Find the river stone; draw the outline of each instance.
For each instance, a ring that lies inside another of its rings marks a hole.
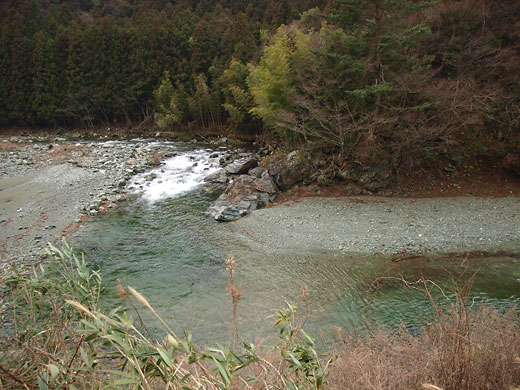
[[[326,185],[330,184],[330,183],[332,179],[325,174],[323,172],[316,177],[316,182],[320,185]]]
[[[250,205],[245,202],[242,206],[246,206],[241,208],[238,204],[233,204],[228,195],[223,193],[208,209],[205,214],[211,217],[220,222],[229,222],[237,220],[246,215],[249,214]]]
[[[353,183],[349,183],[345,188],[345,191],[350,194],[358,195],[362,193],[363,189],[357,185]]]
[[[224,184],[229,182],[229,175],[225,169],[219,169],[219,170],[211,174],[204,178],[204,181],[207,182],[220,184]]]
[[[249,214],[249,212],[234,205],[231,205],[220,209],[216,214],[214,218],[220,222],[229,222],[237,220]]]
[[[355,180],[358,178],[358,174],[355,169],[351,168],[347,169],[345,169],[345,170],[341,172],[339,176],[340,176],[342,180],[346,181],[350,181]]]
[[[255,181],[256,185],[256,189],[260,192],[262,192],[270,194],[274,194],[278,192],[276,185],[266,169],[261,176],[261,177],[256,180]]]
[[[390,165],[387,161],[383,161],[376,165],[371,165],[365,168],[365,172],[361,175],[358,182],[364,185],[365,190],[375,193],[379,192],[385,188],[389,185],[392,179],[392,171]]]
[[[267,171],[265,171],[261,178],[257,178],[246,175],[241,175],[229,185],[225,192],[208,208],[206,215],[212,217],[218,221],[227,222],[236,220],[247,215],[254,210],[266,207],[274,198],[276,192],[276,188]]]
[[[225,192],[234,202],[238,202],[248,195],[256,193],[265,193],[272,194],[276,192],[274,185],[271,179],[267,173],[266,175],[259,179],[246,175],[242,175],[238,178],[227,188]]]
[[[264,208],[270,203],[274,200],[274,196],[271,197],[269,194],[265,193],[254,193],[244,197],[244,201],[250,202],[249,203],[250,212],[255,210]]]
[[[512,153],[508,153],[505,157],[503,161],[504,167],[509,170],[518,177],[520,177],[520,157],[518,154]]]
[[[300,151],[293,151],[286,156],[286,157],[274,162],[269,166],[268,171],[274,182],[282,191],[286,191],[293,186],[293,185],[303,181],[309,177],[310,173],[310,163]]]
[[[376,170],[374,169],[370,169],[362,174],[358,179],[361,184],[368,184],[370,183],[376,178],[377,174]]]
[[[261,167],[256,167],[249,170],[248,174],[253,177],[260,178],[267,170],[267,168]]]
[[[257,166],[258,165],[258,161],[256,159],[252,158],[241,158],[237,160],[236,160],[225,167],[226,171],[230,174],[242,174],[246,173],[251,169]]]

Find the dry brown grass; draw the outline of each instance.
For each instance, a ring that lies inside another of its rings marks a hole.
[[[511,389],[520,384],[520,366],[514,361],[520,354],[520,330],[518,317],[516,312],[501,313],[493,309],[487,308],[462,313],[455,305],[450,312],[426,327],[420,336],[412,336],[404,327],[394,333],[381,329],[366,337],[343,338],[343,344],[337,348],[339,357],[331,369],[328,384],[330,389],[381,390],[403,390],[430,388],[424,385],[432,385],[444,390]]]

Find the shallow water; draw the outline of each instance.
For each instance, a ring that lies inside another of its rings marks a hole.
[[[229,333],[232,311],[231,299],[226,292],[228,280],[224,260],[231,251],[238,264],[236,280],[242,288],[243,298],[238,305],[239,331],[242,338],[248,340],[272,335],[273,310],[284,306],[286,302],[297,302],[307,327],[314,336],[331,338],[336,325],[346,330],[371,325],[374,319],[391,327],[397,326],[402,322],[411,329],[416,329],[427,320],[430,306],[425,295],[393,279],[402,276],[410,282],[426,277],[444,288],[448,298],[453,298],[446,285],[464,269],[468,276],[480,269],[474,283],[473,298],[480,302],[484,300],[503,308],[518,306],[520,294],[520,259],[513,257],[474,259],[448,259],[432,257],[392,263],[390,259],[328,252],[272,254],[260,247],[252,247],[237,239],[238,229],[235,224],[219,224],[201,215],[215,197],[205,191],[201,177],[215,169],[218,158],[209,159],[210,151],[188,151],[180,149],[181,153],[156,171],[157,177],[148,184],[142,177],[132,183],[137,198],[116,212],[96,219],[88,224],[75,245],[86,252],[87,258],[103,271],[108,291],[107,305],[120,304],[115,292],[116,280],[133,287],[147,297],[156,310],[177,333],[192,332],[196,342],[226,341]],[[144,308],[142,314],[156,335],[161,335],[164,331]],[[301,281],[308,290],[306,303],[300,298]],[[434,288],[433,296],[445,302],[439,291]],[[383,276],[387,277],[384,284],[373,282]]]

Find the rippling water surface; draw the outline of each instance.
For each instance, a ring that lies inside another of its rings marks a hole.
[[[503,308],[518,306],[520,294],[520,259],[512,257],[461,259],[425,258],[392,263],[390,259],[322,252],[272,254],[268,249],[252,248],[237,238],[238,228],[233,224],[220,224],[204,217],[203,212],[215,197],[202,183],[203,177],[217,169],[219,157],[208,150],[188,150],[179,146],[178,155],[166,161],[162,167],[139,177],[131,184],[136,198],[115,212],[101,217],[89,223],[76,244],[85,251],[89,260],[103,271],[108,290],[107,305],[119,305],[115,287],[117,279],[145,295],[161,316],[180,334],[184,330],[194,333],[194,341],[203,342],[215,341],[225,342],[229,333],[232,310],[231,299],[226,293],[228,278],[224,260],[231,251],[237,260],[237,284],[241,285],[244,295],[238,306],[240,336],[248,340],[272,335],[270,315],[287,302],[298,302],[302,315],[307,312],[306,327],[313,335],[331,337],[335,325],[346,329],[367,327],[376,320],[389,326],[396,326],[403,322],[413,330],[428,320],[429,304],[424,295],[396,280],[402,276],[410,282],[425,277],[443,287],[464,269],[468,275],[480,270],[474,284],[473,299],[498,305]],[[143,314],[156,334],[163,334],[160,325],[143,309]],[[306,304],[299,298],[302,281],[308,290]],[[383,275],[385,283],[373,283]],[[433,295],[440,298],[439,291],[434,290]]]

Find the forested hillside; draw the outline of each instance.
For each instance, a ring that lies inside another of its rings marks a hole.
[[[170,130],[189,132],[202,129],[261,135],[284,145],[318,144],[349,161],[387,161],[394,170],[413,155],[434,157],[455,145],[464,145],[466,156],[503,159],[505,165],[517,166],[520,132],[520,3],[515,0],[442,0],[435,2],[415,0],[244,0],[14,0],[2,3],[0,41],[0,126],[88,127],[97,125],[146,123]]]
[[[298,1],[253,0],[249,1],[212,0],[151,1],[89,0],[54,1],[50,0],[15,0],[1,7],[0,119],[1,125],[78,126],[115,122],[140,121],[154,114],[153,93],[166,72],[182,97],[183,123],[196,122],[197,126],[222,125],[226,120],[226,113],[222,106],[224,99],[223,74],[232,57],[244,63],[256,60],[262,41],[276,27],[297,18],[301,12],[310,7],[320,5],[320,0]]]

